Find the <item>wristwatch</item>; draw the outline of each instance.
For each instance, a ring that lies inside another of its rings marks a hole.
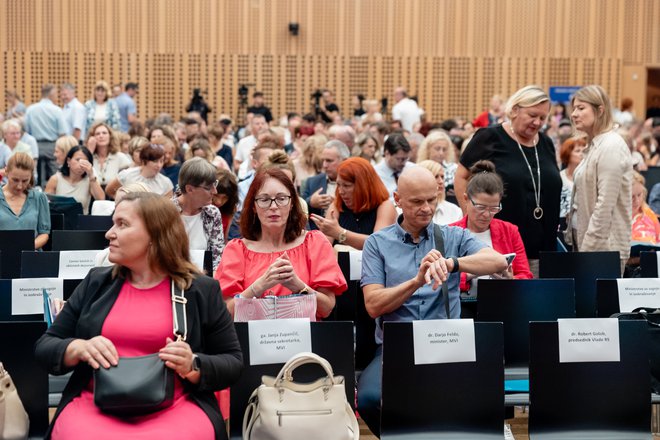
[[[453,267],[450,273],[455,273],[459,271],[459,263],[457,258],[455,257],[450,257],[450,258],[453,262]]]
[[[344,243],[347,239],[347,230],[345,229],[343,229],[338,236],[337,240],[340,244]]]
[[[299,294],[309,294],[311,290],[309,286],[305,285],[305,287],[296,293]]]

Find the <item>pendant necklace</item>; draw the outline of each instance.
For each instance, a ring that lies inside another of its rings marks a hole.
[[[529,171],[533,186],[536,205],[536,207],[533,211],[533,215],[536,220],[540,220],[543,216],[543,210],[540,205],[541,183],[541,176],[540,165],[537,148],[537,141],[535,137],[533,145],[536,159],[538,183],[538,187],[537,187],[533,172],[530,164],[524,152],[510,121],[509,126],[513,135],[515,141],[524,159]]]

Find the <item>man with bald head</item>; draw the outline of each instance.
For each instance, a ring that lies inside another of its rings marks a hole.
[[[378,347],[374,358],[361,375],[358,386],[358,412],[375,435],[380,436],[381,363],[382,357],[383,323],[387,321],[405,321],[454,318],[460,318],[460,270],[482,276],[505,270],[507,265],[504,257],[477,239],[465,228],[435,225],[432,221],[437,201],[437,183],[432,173],[424,168],[415,166],[403,170],[398,182],[398,188],[394,195],[395,202],[403,211],[395,224],[375,232],[366,241],[363,249],[361,282],[367,313],[376,320],[375,336]],[[444,242],[444,255],[437,250],[434,235],[438,227]],[[449,298],[443,297],[441,285],[447,283]],[[446,314],[445,303],[449,300],[450,318]]]

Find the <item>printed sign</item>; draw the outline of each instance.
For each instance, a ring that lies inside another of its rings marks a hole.
[[[23,279],[13,279],[11,291],[12,297],[12,315],[44,314],[44,307],[43,290],[45,289],[51,298],[58,298],[63,300],[63,278],[27,278]]]
[[[620,362],[619,332],[618,321],[615,317],[591,319],[558,319],[559,359],[560,363],[583,362]]]
[[[619,306],[620,312],[630,312],[639,307],[660,308],[660,279],[654,278],[628,278],[624,279],[617,279],[619,299]]]
[[[66,279],[84,279],[91,268],[95,267],[95,259],[100,250],[79,250],[75,251],[60,251],[59,258],[59,278]]]
[[[350,280],[361,280],[362,264],[362,251],[349,251],[350,271]]]
[[[301,352],[312,352],[310,319],[274,319],[268,320],[248,321],[250,364],[255,365],[283,363],[289,360],[292,356]]]
[[[444,320],[425,320],[413,321],[413,333],[414,355],[416,365],[427,364],[469,362],[476,362],[474,321],[469,319]]]

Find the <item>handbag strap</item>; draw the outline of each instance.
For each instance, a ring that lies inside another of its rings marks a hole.
[[[186,341],[187,337],[187,324],[186,309],[187,299],[185,298],[183,290],[178,287],[172,279],[171,284],[171,296],[173,311],[173,332],[177,338],[177,341]]]
[[[441,229],[439,225],[434,223],[434,230],[435,248],[440,252],[443,257],[447,257],[445,255],[444,242]],[[445,298],[445,305],[446,315],[447,319],[450,319],[449,293],[448,291],[447,282],[443,282],[441,285],[443,297]]]
[[[293,371],[300,366],[305,364],[314,363],[320,365],[325,371],[332,384],[334,385],[334,375],[332,367],[328,361],[322,357],[312,352],[300,352],[289,359],[281,369],[276,378],[275,383],[278,384],[284,380],[291,381],[293,380]]]

